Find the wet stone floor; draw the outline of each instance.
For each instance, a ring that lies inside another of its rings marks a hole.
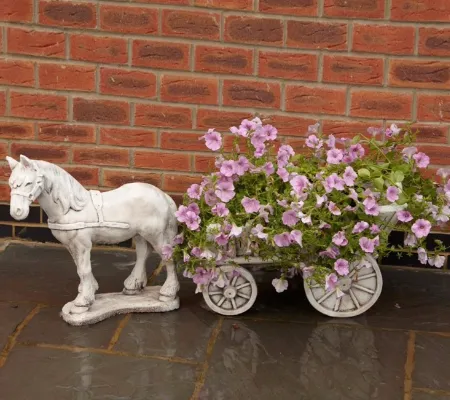
[[[450,274],[383,267],[384,287],[378,303],[364,315],[350,320],[327,318],[312,308],[306,299],[301,280],[291,282],[288,291],[277,295],[271,285],[272,271],[254,271],[259,293],[255,306],[244,315],[232,318],[219,316],[208,309],[190,281],[181,278],[180,309],[166,314],[137,314],[116,316],[91,326],[71,327],[59,317],[61,307],[76,296],[78,281],[75,266],[66,250],[60,248],[11,244],[0,255],[0,400],[190,400],[267,400],[450,400]],[[99,282],[101,292],[121,291],[123,282],[132,268],[134,252],[94,251],[92,257],[94,274]],[[149,275],[159,261],[152,256],[147,264]],[[164,272],[155,282],[164,280]]]

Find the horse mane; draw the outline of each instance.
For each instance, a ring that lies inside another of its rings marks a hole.
[[[61,206],[65,215],[71,209],[78,211],[82,210],[86,205],[89,199],[88,192],[80,183],[67,172],[58,166],[54,164],[44,161],[34,160],[39,169],[42,173],[44,177],[44,190],[51,196],[53,201]]]

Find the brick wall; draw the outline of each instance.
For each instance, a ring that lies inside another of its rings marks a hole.
[[[420,139],[434,166],[448,163],[450,109],[450,0],[176,0],[88,1],[0,0],[0,157],[24,155],[57,163],[66,168],[88,187],[112,188],[129,181],[147,181],[174,195],[181,192],[210,166],[211,156],[197,138],[208,128],[225,129],[256,112],[277,126],[287,141],[298,147],[308,125],[320,120],[328,133],[355,132],[372,125],[412,121],[422,128]],[[0,201],[7,202],[9,198],[7,180],[9,173],[6,163],[0,162]]]

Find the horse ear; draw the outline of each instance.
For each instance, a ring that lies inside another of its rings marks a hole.
[[[9,165],[11,170],[15,170],[14,169],[19,163],[19,162],[8,156],[7,155],[6,159]]]
[[[21,164],[28,168],[34,168],[34,166],[33,161],[26,157],[27,156],[21,155],[20,156],[20,160]]]

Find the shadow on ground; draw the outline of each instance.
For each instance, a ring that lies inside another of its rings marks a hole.
[[[382,294],[376,305],[362,316],[348,320],[333,319],[322,316],[308,304],[301,279],[291,282],[288,292],[277,294],[271,285],[272,272],[255,271],[259,292],[258,299],[250,311],[240,317],[224,318],[208,310],[190,281],[181,278],[181,309],[165,314],[138,314],[117,316],[91,326],[71,327],[59,317],[61,307],[76,296],[78,283],[75,265],[65,249],[11,244],[0,256],[0,355],[0,400],[88,400],[92,399],[125,400],[188,400],[273,400],[450,400],[449,360],[450,356],[450,275],[437,272],[383,268],[384,285]],[[123,283],[131,270],[135,255],[129,252],[95,251],[92,256],[93,271],[100,285],[100,292],[121,291]],[[147,266],[149,274],[158,263],[158,259],[151,257]],[[162,282],[166,275],[162,274],[156,281]]]

